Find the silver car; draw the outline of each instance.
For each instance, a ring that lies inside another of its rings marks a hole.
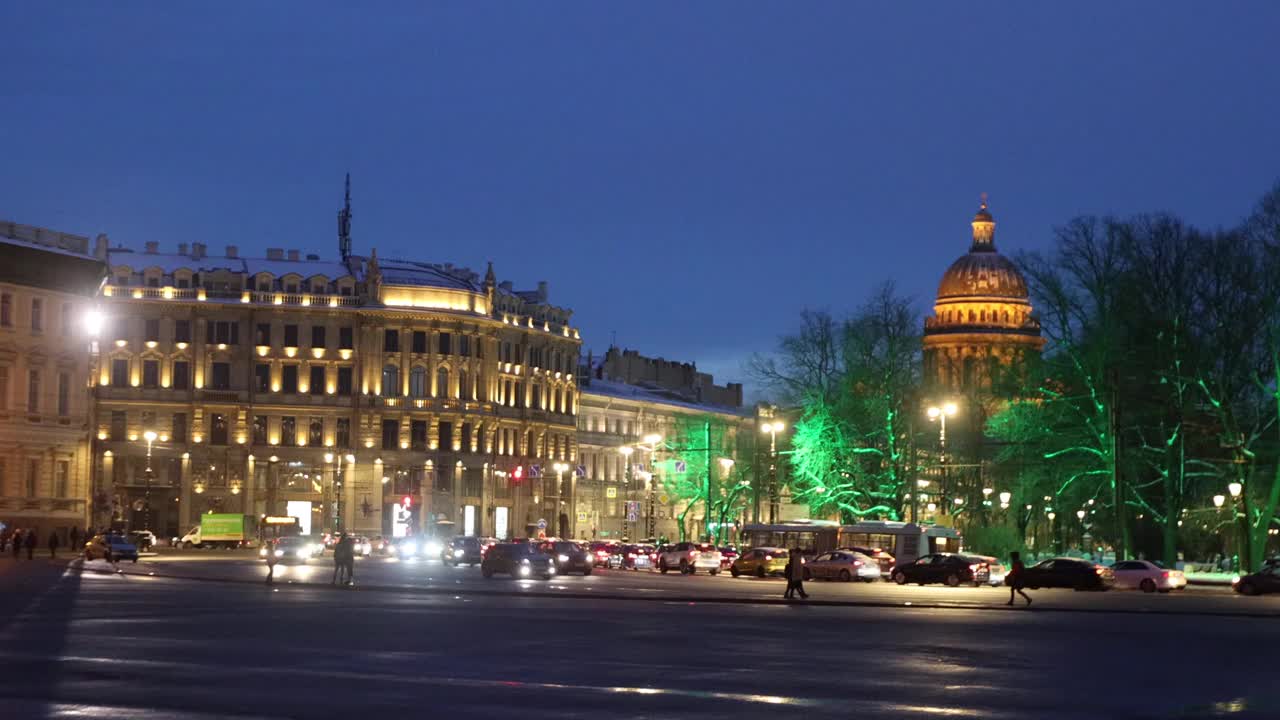
[[[876,560],[858,552],[846,550],[840,550],[821,554],[806,563],[805,568],[806,579],[834,579],[844,581],[860,580],[866,582],[872,582],[880,578],[880,567]]]

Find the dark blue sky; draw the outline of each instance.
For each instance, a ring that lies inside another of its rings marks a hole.
[[[127,242],[236,244],[249,251],[277,245],[336,255],[334,227],[344,172],[353,173],[356,249],[482,267],[486,259],[520,287],[549,279],[553,301],[573,307],[588,348],[604,350],[614,329],[620,344],[699,363],[722,379],[742,377],[741,359],[771,345],[805,307],[848,311],[886,277],[926,304],[943,269],[968,247],[968,222],[982,190],[990,193],[1001,250],[1044,246],[1052,227],[1076,214],[1172,209],[1198,225],[1231,225],[1280,174],[1280,2],[1249,3],[922,3],[904,10],[895,3],[367,3],[85,3],[5,3],[0,13],[5,40],[0,62],[0,217]]]

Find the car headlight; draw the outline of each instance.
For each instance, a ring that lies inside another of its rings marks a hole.
[[[557,560],[562,563],[565,563],[569,561],[569,556],[564,554],[557,555]]]
[[[431,541],[426,544],[426,554],[433,555],[441,552],[443,548],[441,543],[435,541]]]
[[[403,552],[410,555],[415,555],[418,551],[418,546],[414,543],[406,543],[403,547]]]
[[[278,549],[274,551],[273,555],[276,557],[283,557],[285,551]]]
[[[1239,583],[1241,579],[1239,575],[1234,575],[1231,579],[1231,585],[1235,585]]]
[[[553,574],[557,571],[556,570],[554,566],[550,566],[549,568],[548,566],[548,572],[549,574]]]
[[[309,552],[305,549],[299,549],[296,554],[299,559],[307,559]]]
[[[526,558],[521,560],[521,564],[526,566],[530,565],[530,560]]]
[[[519,571],[520,575],[529,575],[531,570],[529,566],[526,564],[520,567]],[[523,561],[526,563],[528,561]]]
[[[464,554],[464,550],[462,549],[455,549],[453,552],[454,557],[462,557]]]
[[[259,555],[261,557],[266,557],[268,552],[266,547],[260,548]]]

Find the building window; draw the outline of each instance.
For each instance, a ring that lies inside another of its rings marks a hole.
[[[296,419],[292,416],[285,416],[281,418],[281,444],[292,445],[296,444],[297,437],[296,430]]]
[[[119,388],[128,386],[128,360],[123,358],[116,358],[111,360],[111,386]]]
[[[210,445],[224,446],[228,444],[228,425],[225,416],[221,414],[215,413],[211,415],[210,424]]]
[[[296,294],[298,291],[298,286],[296,282],[291,282],[286,284],[286,292],[290,294]]]
[[[350,439],[350,418],[338,418],[336,422],[335,442],[338,448],[349,448],[351,444]]]
[[[60,460],[55,462],[54,497],[61,498],[66,498],[70,497],[69,478],[69,461],[64,460]]]
[[[295,364],[287,364],[282,366],[282,382],[281,392],[289,394],[297,393],[298,385],[298,366]]]
[[[155,388],[159,386],[159,361],[153,359],[143,360],[143,386],[146,388]]]
[[[439,441],[438,446],[441,450],[451,450],[453,446],[452,427],[452,423],[443,421],[438,423],[438,437]]]
[[[212,365],[212,389],[219,390],[230,390],[230,364],[225,362],[214,362]]]
[[[125,440],[127,428],[127,416],[125,411],[111,411],[109,434],[109,439],[113,441],[121,441]]]
[[[24,491],[26,496],[32,498],[37,497],[38,487],[41,470],[41,463],[39,459],[28,459],[27,471],[25,481]]]
[[[470,336],[464,335],[459,336],[458,350],[458,354],[465,357],[470,355]]]
[[[37,370],[29,370],[29,376],[28,399],[28,412],[35,413],[39,412],[40,406],[39,398],[40,394],[40,372]]]
[[[449,372],[447,368],[440,367],[437,372],[436,385],[436,397],[450,397],[449,386]]]
[[[427,333],[424,331],[414,331],[412,338],[412,352],[417,353],[427,353]]]
[[[416,366],[411,370],[410,385],[410,396],[417,398],[421,398],[426,396],[425,388],[426,376],[426,369],[420,366]]]
[[[337,390],[338,394],[346,396],[352,394],[353,390],[353,369],[350,367],[340,367],[338,370]]]
[[[428,422],[421,420],[413,420],[411,423],[411,450],[419,452],[427,450],[427,440]]]
[[[71,303],[62,303],[61,309],[60,333],[64,336],[68,336],[71,334],[73,325],[73,314],[74,308]]]
[[[395,397],[399,395],[398,367],[392,365],[387,365],[383,367],[382,378],[382,396],[387,397]]]
[[[399,352],[399,331],[389,329],[384,331],[384,352]]]
[[[321,365],[312,365],[309,369],[310,376],[308,389],[310,394],[315,395],[323,394],[325,390],[325,368]]]
[[[294,324],[284,325],[284,347],[298,347],[298,325]]]
[[[184,413],[174,413],[172,417],[172,432],[171,436],[174,443],[185,443],[187,440],[187,415]]]
[[[469,423],[462,423],[460,428],[461,436],[461,447],[463,452],[468,452],[471,450],[472,440],[472,425]]]
[[[218,321],[214,322],[209,322],[206,329],[206,342],[209,344],[238,344],[238,330],[239,326],[238,322],[230,321]]]
[[[173,364],[172,388],[186,390],[189,386],[189,363],[185,361],[175,361]]]
[[[145,320],[145,340],[151,342],[158,342],[160,333],[159,325],[160,323],[158,318],[150,318]]]
[[[190,343],[190,320],[175,320],[174,338],[175,342]]]
[[[187,276],[183,275],[176,278],[175,280],[175,284],[177,288],[190,288],[190,280]]]
[[[9,368],[4,366],[0,366],[0,410],[8,410],[9,406]]]
[[[317,447],[323,445],[323,420],[319,417],[312,417],[310,420],[308,434],[308,444]]]
[[[311,329],[311,347],[323,349],[326,348],[326,328],[323,326],[317,326],[313,325]]]
[[[269,364],[263,363],[255,364],[255,387],[256,391],[265,393],[270,391],[270,383],[271,369]]]
[[[438,354],[447,355],[451,354],[451,335],[448,333],[440,333],[438,337]]]
[[[391,450],[398,449],[399,444],[398,439],[399,425],[398,420],[382,420],[382,442],[381,447],[385,450]]]
[[[531,385],[532,393],[532,406],[536,409],[541,408],[541,384],[535,383]],[[552,410],[555,408],[547,408]]]
[[[271,325],[268,323],[260,323],[256,325],[255,336],[255,345],[260,346],[271,346]]]
[[[459,385],[458,396],[463,399],[470,400],[473,396],[472,389],[470,383],[470,377],[466,370],[459,370]]]
[[[353,329],[350,327],[343,327],[339,329],[339,349],[344,349],[348,350],[353,349]]]
[[[33,332],[43,332],[43,300],[39,298],[33,298],[31,301],[31,328]]]
[[[5,327],[12,327],[12,295],[9,293],[0,294],[0,326]]]
[[[64,417],[69,415],[69,401],[71,380],[69,372],[60,372],[58,375],[57,398],[57,414]]]
[[[252,431],[252,443],[256,445],[266,445],[268,440],[268,418],[264,415],[256,415],[253,420]]]

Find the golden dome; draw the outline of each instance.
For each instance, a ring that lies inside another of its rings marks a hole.
[[[978,297],[993,297],[1026,300],[1029,296],[1025,280],[1013,262],[998,253],[994,244],[994,233],[995,221],[988,209],[984,193],[982,205],[972,221],[973,233],[970,251],[956,260],[943,275],[938,291],[938,300],[957,298]]]

